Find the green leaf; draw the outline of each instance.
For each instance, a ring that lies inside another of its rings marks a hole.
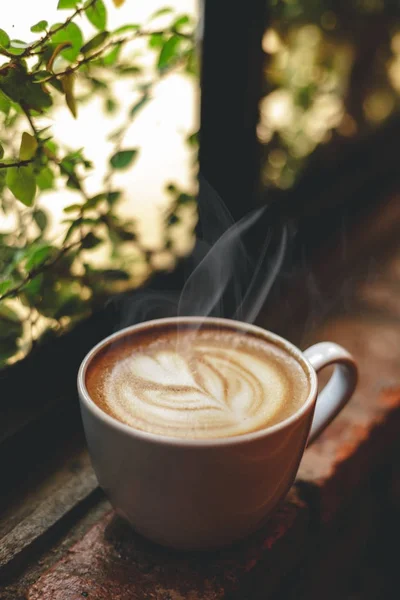
[[[7,237],[3,234],[2,238],[2,243],[0,246],[0,269],[1,277],[6,278],[10,277],[19,258],[20,249],[10,245],[6,241]]]
[[[172,35],[164,44],[159,55],[157,66],[160,71],[161,71],[168,67],[177,60],[179,56],[178,49],[182,41],[180,37],[176,35]]]
[[[83,206],[85,210],[95,208],[102,200],[106,199],[106,194],[104,193],[100,193],[88,199]]]
[[[29,304],[34,304],[43,282],[43,273],[40,273],[29,281],[23,288],[22,293],[22,298],[25,297]]]
[[[10,39],[7,33],[2,29],[0,29],[0,46],[2,46],[4,48],[8,48],[10,43]]]
[[[21,140],[19,155],[20,160],[29,160],[34,157],[37,149],[38,145],[37,141],[34,136],[26,132],[23,132]]]
[[[9,112],[11,107],[10,101],[6,95],[4,95],[0,90],[0,111],[2,112],[6,115],[8,115]]]
[[[86,166],[91,166],[91,162],[87,165],[88,162],[83,155],[84,148],[80,148],[80,149],[70,152],[66,155],[62,161],[63,166],[72,173],[73,171],[73,166],[78,164],[82,164]]]
[[[164,33],[152,33],[149,39],[149,47],[154,48],[152,49],[160,48],[163,46],[165,39]]]
[[[30,291],[27,294],[29,302],[34,305],[40,313],[48,317],[57,319],[63,316],[69,315],[73,316],[80,312],[84,306],[79,294],[80,287],[73,281],[69,272],[71,265],[69,256],[64,255],[57,264],[59,269],[64,259],[67,259],[65,266],[65,276],[59,273],[57,278],[50,270],[41,273],[43,279],[39,282],[39,286],[35,294]]]
[[[96,0],[91,6],[91,0],[87,0],[84,5],[85,11],[86,16],[91,23],[99,30],[105,29],[107,20],[107,12],[103,0]]]
[[[36,192],[36,181],[31,164],[26,166],[7,168],[6,184],[17,199],[27,206],[32,206],[33,204]]]
[[[151,15],[150,19],[154,19],[159,17],[165,15],[173,13],[173,9],[171,8],[163,8],[156,11]]]
[[[0,198],[2,197],[2,193],[5,187],[6,169],[1,169],[0,172]],[[4,215],[7,215],[10,211],[10,209],[13,210],[13,207],[9,206],[8,204],[6,205],[3,204],[2,208]],[[0,240],[3,238],[2,234],[0,234]]]
[[[64,212],[68,214],[74,212],[78,211],[78,212],[82,209],[82,205],[78,204],[75,203],[64,208],[63,211]]]
[[[37,186],[38,184],[39,189],[43,191],[52,189],[54,182],[54,174],[49,167],[43,167],[36,177]]]
[[[76,100],[74,94],[75,73],[68,73],[61,78],[62,87],[65,94],[66,103],[75,119],[77,116],[77,109]]]
[[[115,64],[118,59],[122,46],[122,44],[116,44],[112,50],[107,54],[102,57],[103,64],[109,66]]]
[[[185,71],[188,74],[193,76],[197,76],[199,72],[199,64],[197,52],[192,48],[190,48],[184,55],[186,60]]]
[[[130,166],[137,156],[138,152],[138,149],[132,149],[120,151],[114,154],[110,159],[110,163],[113,168],[118,169],[124,169]]]
[[[142,68],[137,66],[131,66],[127,67],[120,67],[118,70],[119,75],[124,76],[137,75],[141,73],[142,73]]]
[[[33,214],[33,218],[35,222],[39,228],[42,234],[47,229],[48,223],[48,219],[46,213],[41,209],[36,209]]]
[[[18,56],[19,55],[23,54],[28,45],[27,43],[17,39],[12,39],[14,40],[10,40],[8,51],[14,55]]]
[[[144,94],[140,100],[136,103],[130,108],[129,115],[131,118],[135,117],[138,112],[149,102],[150,98],[148,94]]]
[[[111,114],[115,112],[118,107],[118,105],[116,101],[112,98],[107,98],[105,104],[105,109],[107,113]]]
[[[46,70],[41,70],[34,73],[33,74],[33,80],[36,84],[37,81],[38,83],[49,78],[53,75],[50,71]]]
[[[12,287],[13,283],[11,279],[8,279],[0,281],[0,295],[2,295],[5,293]]]
[[[70,238],[76,229],[82,225],[82,217],[79,217],[72,221],[65,234],[63,242],[65,244]]]
[[[109,231],[110,235],[110,239],[112,237],[116,238],[120,242],[132,241],[136,240],[137,237],[135,233],[126,229],[122,228],[124,227],[113,226]],[[111,235],[114,234],[113,236]]]
[[[80,0],[59,0],[57,7],[57,9],[61,10],[64,9],[70,9],[74,8],[78,5]]]
[[[113,34],[119,34],[131,31],[136,31],[140,29],[140,25],[138,24],[126,24],[114,30]]]
[[[107,201],[110,206],[112,206],[119,200],[121,196],[121,192],[119,191],[111,191],[113,192],[109,192],[106,196]]]
[[[4,149],[2,145],[0,143],[0,159],[2,159],[4,155]]]
[[[78,190],[82,189],[81,188],[79,181],[76,176],[71,176],[73,175],[69,176],[67,180],[66,185],[69,189]]]
[[[63,221],[63,223],[70,223],[63,241],[64,244],[68,241],[75,230],[83,225],[95,226],[99,224],[99,219],[89,218],[78,217],[74,219],[75,220],[70,219],[66,221]]]
[[[95,89],[99,89],[103,90],[104,89],[108,89],[108,84],[103,81],[93,77],[91,77],[90,80]]]
[[[187,143],[192,147],[197,147],[199,143],[199,136],[198,132],[194,132],[194,133],[187,137]]]
[[[41,84],[32,82],[28,80],[25,83],[25,96],[19,101],[26,105],[27,108],[35,110],[42,114],[44,108],[49,108],[52,104],[52,100],[51,96],[47,91],[42,88]]]
[[[48,22],[45,20],[41,20],[30,28],[30,31],[34,33],[39,33],[45,31],[48,26]]]
[[[25,66],[21,64],[14,64],[9,63],[0,70],[0,88],[6,96],[15,102],[19,103],[24,100],[27,76],[27,71]]]
[[[91,51],[101,46],[104,42],[109,36],[109,32],[107,31],[102,31],[96,35],[82,46],[81,51],[84,55]]]
[[[11,127],[16,123],[19,118],[20,114],[19,110],[17,109],[20,107],[14,107],[15,109],[11,115],[9,114],[7,115],[6,122],[6,126],[10,128]]]
[[[50,134],[51,132],[51,125],[47,125],[47,126],[40,128],[37,131],[39,137],[41,138],[42,142],[44,142],[51,139],[51,135],[48,137],[44,137],[43,133],[44,134],[46,133]]]
[[[68,155],[61,160],[60,166],[62,171],[63,172],[67,174],[72,175],[74,174],[74,167],[76,163],[76,161],[72,159]]]
[[[86,217],[83,218],[82,218],[81,222],[83,225],[96,226],[100,223],[98,218]]]
[[[52,155],[56,156],[58,150],[58,146],[57,145],[54,141],[53,139],[48,139],[50,140],[46,141],[45,145],[48,150]]]
[[[66,48],[61,51],[61,56],[71,62],[75,61],[83,44],[83,36],[81,30],[74,22],[70,22],[66,27],[53,34],[51,38],[52,43],[59,44],[66,42],[70,44],[70,47]],[[57,28],[62,24],[58,23],[51,27],[52,30]]]
[[[47,261],[48,258],[52,255],[54,251],[53,247],[47,244],[43,244],[38,247],[33,246],[30,250],[25,264],[25,268],[28,272]]]
[[[31,83],[26,85],[26,104],[28,108],[35,110],[39,113],[42,113],[44,109],[51,107],[53,103],[52,99],[50,94],[42,88],[41,84]]]
[[[91,232],[89,232],[84,238],[82,241],[82,248],[87,249],[92,249],[96,247],[101,244],[103,240]]]
[[[175,31],[180,31],[180,29],[186,25],[188,25],[190,22],[190,17],[187,15],[183,15],[177,19],[172,25],[172,29],[177,30]]]

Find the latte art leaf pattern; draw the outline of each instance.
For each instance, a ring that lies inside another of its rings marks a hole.
[[[134,353],[115,364],[105,381],[104,390],[108,405],[117,418],[137,428],[154,433],[183,437],[214,437],[236,435],[264,427],[281,407],[288,394],[288,382],[278,364],[248,352],[240,347],[219,347],[202,339],[200,343],[178,350],[171,346],[164,348],[150,347]]]
[[[171,352],[159,352],[154,355],[139,355],[131,359],[130,366],[133,374],[139,378],[145,380],[150,384],[157,384],[166,386],[171,385],[187,387],[196,387],[196,383],[186,361],[178,355]]]
[[[150,403],[153,396],[157,398],[157,405],[174,410],[185,410],[189,409],[231,411],[245,415],[251,410],[251,404],[262,400],[262,389],[256,378],[231,360],[227,360],[217,352],[212,355],[193,355],[192,360],[196,366],[195,370],[190,369],[190,362],[175,353],[169,352],[160,352],[150,356],[141,356],[131,359],[129,368],[138,381],[134,382],[137,386],[139,379],[152,388],[146,391]]]

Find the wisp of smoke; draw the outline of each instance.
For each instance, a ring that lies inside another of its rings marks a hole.
[[[198,201],[200,238],[197,242],[191,257],[192,269],[179,291],[158,291],[150,289],[141,290],[128,300],[122,302],[120,309],[123,318],[118,328],[164,316],[218,316],[222,317],[226,316],[250,323],[254,321],[266,300],[283,264],[288,241],[288,231],[284,226],[279,234],[279,243],[271,250],[272,232],[267,228],[255,260],[247,250],[244,238],[252,235],[253,228],[267,215],[265,207],[252,211],[238,222],[234,222],[226,207],[215,191],[205,180],[201,179],[200,191]]]

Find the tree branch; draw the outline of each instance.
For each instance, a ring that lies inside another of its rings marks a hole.
[[[55,73],[52,75],[40,81],[42,85],[56,78],[64,76],[74,72],[78,70],[82,66],[100,57],[107,50],[112,48],[117,45],[121,44],[121,45],[134,40],[137,36],[137,32],[135,32],[135,35],[130,38],[125,38],[117,40],[113,40],[94,53],[90,54],[75,64],[69,67],[63,71]]]
[[[49,31],[41,38],[27,47],[21,55],[18,57],[21,58],[31,55],[35,49],[43,45],[56,33],[67,27],[71,21],[72,21],[80,14],[95,4],[98,0],[91,0],[87,6],[82,6],[78,8],[59,26]]]
[[[36,128],[28,109],[23,105],[21,105],[26,116],[28,120],[35,138],[39,141],[39,134]]]
[[[4,48],[2,47],[0,50],[0,55],[3,55],[13,59],[15,59],[15,55],[14,55],[8,51]]]
[[[27,160],[23,160],[7,163],[0,162],[0,169],[6,168],[17,167],[25,166],[33,162],[34,159],[25,159]]]
[[[162,33],[158,31],[150,31],[138,30],[132,36],[113,40],[109,42],[100,49],[79,61],[74,65],[70,66],[63,71],[54,74],[40,81],[42,85],[56,78],[64,76],[79,70],[80,67],[102,56],[104,52],[118,45],[123,45],[134,40],[139,37],[144,37]],[[176,33],[185,38],[192,39],[192,36],[184,34]]]
[[[55,265],[66,253],[73,248],[79,246],[82,242],[82,240],[77,240],[79,241],[74,242],[63,248],[62,247],[53,260],[44,263],[33,269],[27,275],[19,284],[3,293],[0,297],[0,302],[5,299],[13,297],[19,293],[27,283],[28,283],[38,275],[48,269]]]

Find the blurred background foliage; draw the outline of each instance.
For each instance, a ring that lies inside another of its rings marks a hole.
[[[364,135],[383,122],[399,108],[400,80],[400,3],[396,0],[270,0],[273,20],[264,35],[265,69],[263,97],[260,106],[260,120],[257,133],[263,152],[263,183],[268,187],[288,189],[297,181],[310,156],[325,146],[332,148],[332,152],[347,140]]]
[[[135,167],[141,148],[125,144],[126,130],[152,99],[154,87],[164,78],[177,71],[196,77],[198,71],[193,33],[195,24],[192,17],[167,7],[157,11],[144,23],[126,23],[113,30],[108,28],[107,3],[102,0],[58,0],[59,22],[53,24],[43,20],[32,24],[30,40],[13,39],[11,32],[0,29],[0,368],[19,359],[42,342],[54,338],[101,304],[111,294],[139,284],[158,266],[153,252],[142,244],[134,218],[121,217],[118,208],[125,191],[113,182],[116,173]],[[108,138],[112,148],[101,185],[94,194],[87,191],[86,179],[94,166],[85,154],[85,148],[69,148],[52,132],[56,108],[64,103],[75,118],[81,106],[96,96],[101,98],[106,115],[120,114],[119,125]],[[174,253],[174,230],[178,227],[183,213],[196,213],[193,196],[171,181],[166,188],[171,198],[170,207],[164,215],[165,229],[163,245],[171,257]],[[49,229],[50,214],[40,203],[41,195],[62,189],[74,192],[74,201],[63,209],[62,234],[55,237]],[[130,103],[120,101],[112,84],[122,78],[131,84]],[[196,148],[197,138],[193,133],[186,142]],[[82,19],[89,27],[89,35],[83,34]],[[112,0],[116,7],[123,5],[125,0]]]
[[[171,201],[163,217],[162,247],[153,252],[142,240],[133,209],[124,217],[119,209],[128,190],[118,183],[118,173],[134,170],[142,148],[126,141],[126,131],[153,99],[154,89],[162,80],[178,72],[198,79],[194,17],[164,7],[144,22],[128,22],[116,28],[108,28],[108,7],[122,5],[132,0],[58,0],[59,18],[54,24],[43,20],[33,23],[28,41],[14,39],[10,31],[0,31],[0,367],[20,359],[44,340],[54,338],[101,304],[112,294],[140,284],[157,268],[173,268],[179,253],[177,249],[183,222],[187,216],[192,234],[197,214],[192,190],[183,189],[174,181],[166,185]],[[262,149],[262,179],[267,188],[289,189],[297,182],[312,155],[328,149],[333,155],[341,146],[371,132],[399,109],[400,82],[400,3],[396,0],[268,0],[272,17],[263,39],[265,58],[263,89],[257,133]],[[83,147],[71,148],[55,133],[58,107],[65,105],[74,117],[95,98],[99,99],[104,112],[119,124],[107,139],[112,147],[102,183],[95,191],[86,184],[94,166]],[[53,190],[73,192],[75,201],[65,206],[61,234],[54,237],[50,228],[51,216],[40,199]],[[130,85],[129,96],[121,98],[113,83],[124,81]],[[186,143],[196,156],[197,134],[189,135]]]

